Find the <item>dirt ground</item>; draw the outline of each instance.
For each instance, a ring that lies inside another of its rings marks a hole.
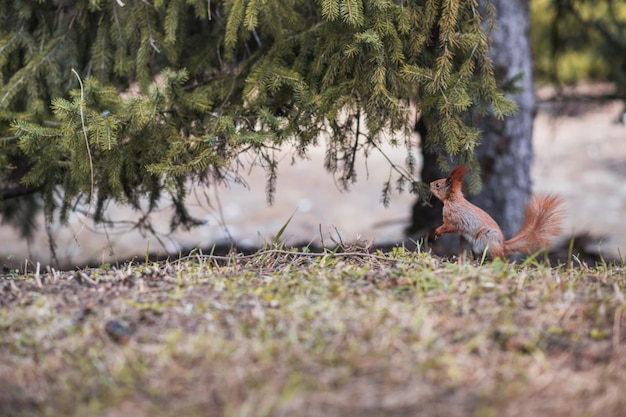
[[[347,241],[366,240],[378,244],[400,242],[404,239],[403,230],[408,221],[413,198],[410,194],[394,194],[387,209],[381,203],[381,190],[391,171],[383,155],[374,153],[367,161],[360,161],[357,182],[350,192],[343,192],[323,167],[324,149],[320,147],[311,150],[309,159],[292,164],[291,154],[285,153],[280,165],[275,202],[270,207],[266,198],[266,176],[260,167],[250,170],[245,177],[249,187],[236,184],[216,189],[197,189],[190,201],[194,215],[207,221],[205,225],[188,232],[168,233],[169,210],[165,209],[154,220],[154,226],[160,233],[159,239],[124,229],[107,229],[89,224],[82,216],[74,215],[69,226],[52,225],[51,233],[57,243],[57,257],[62,266],[69,267],[87,263],[113,263],[135,256],[142,257],[148,252],[173,253],[195,247],[204,247],[233,241],[242,246],[258,246],[272,239],[293,214],[293,218],[283,236],[288,243],[319,242],[321,235],[328,243],[331,239]],[[536,155],[533,171],[534,190],[556,192],[564,196],[568,206],[566,232],[560,240],[567,240],[571,235],[588,232],[597,237],[601,244],[588,249],[599,250],[608,257],[617,257],[626,250],[626,126],[618,122],[624,107],[618,102],[591,104],[586,102],[563,105],[542,103],[535,121],[534,140]],[[32,242],[23,241],[10,227],[0,228],[0,262],[12,267],[27,259],[45,264],[52,260],[47,235],[43,225]],[[111,207],[108,212],[110,219],[132,219],[134,215],[122,207]],[[405,156],[404,148],[386,148],[387,157],[401,164]]]
[[[134,416],[138,417],[213,416],[388,417],[587,416],[620,417],[626,416],[626,329],[625,306],[626,272],[624,267],[548,267],[539,263],[524,266],[496,261],[483,264],[444,262],[420,252],[398,249],[382,254],[361,252],[315,253],[271,249],[248,256],[192,256],[178,261],[153,264],[139,261],[121,268],[101,268],[6,277],[0,283],[0,416]]]

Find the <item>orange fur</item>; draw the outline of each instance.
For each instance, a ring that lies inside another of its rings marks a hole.
[[[510,239],[505,241],[501,230],[493,218],[483,210],[467,201],[462,192],[462,182],[467,171],[465,165],[459,165],[447,177],[430,183],[431,192],[444,203],[443,216],[443,224],[435,230],[435,238],[446,233],[458,233],[464,236],[472,246],[472,251],[476,254],[480,254],[487,248],[487,254],[492,258],[506,256],[516,252],[531,253],[547,246],[551,238],[559,235],[563,229],[561,225],[563,218],[562,199],[555,195],[546,195],[532,196],[527,205],[525,210],[523,227]]]

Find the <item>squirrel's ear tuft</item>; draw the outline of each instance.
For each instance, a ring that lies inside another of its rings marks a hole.
[[[462,185],[463,179],[467,172],[467,167],[463,164],[458,166],[449,174],[447,178],[447,182],[450,187],[450,192],[453,193],[462,192]]]
[[[462,164],[458,166],[452,171],[451,172],[448,177],[449,177],[455,180],[462,180],[467,173],[467,169],[465,165],[466,164]]]

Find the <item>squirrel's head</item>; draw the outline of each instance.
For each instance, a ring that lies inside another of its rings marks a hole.
[[[450,188],[448,182],[448,178],[442,178],[444,179],[439,179],[430,183],[430,189],[433,195],[439,199],[443,201],[447,197],[449,188]]]
[[[458,166],[445,178],[440,179],[430,182],[430,191],[441,201],[445,201],[449,197],[452,192],[461,191],[462,181],[467,172],[467,170],[464,164]]]

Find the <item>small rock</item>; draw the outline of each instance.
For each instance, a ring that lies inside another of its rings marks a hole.
[[[134,329],[126,323],[121,322],[117,320],[109,320],[105,325],[105,331],[110,338],[116,343],[124,345],[127,344],[134,333]]]

